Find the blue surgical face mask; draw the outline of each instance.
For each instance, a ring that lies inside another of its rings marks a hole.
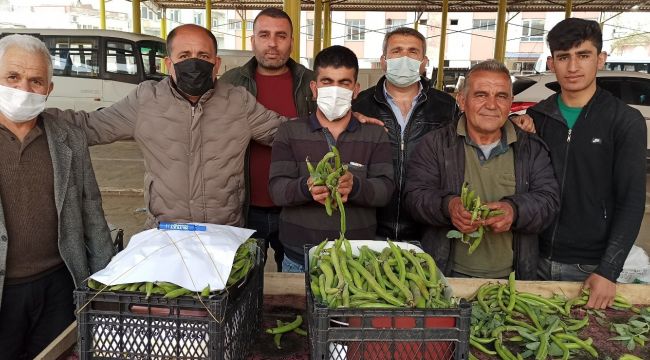
[[[420,66],[422,62],[404,55],[403,57],[386,59],[387,68],[386,75],[387,80],[392,84],[398,87],[406,87],[420,80]]]

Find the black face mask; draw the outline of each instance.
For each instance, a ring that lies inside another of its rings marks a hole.
[[[190,96],[201,96],[214,87],[214,82],[212,75],[214,64],[207,61],[196,58],[191,58],[174,64],[173,63],[176,76],[176,84],[179,90]]]

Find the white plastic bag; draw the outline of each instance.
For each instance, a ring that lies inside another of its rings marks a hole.
[[[620,283],[628,283],[639,282],[650,283],[650,259],[644,250],[634,244],[624,264],[623,269],[617,281]]]
[[[223,225],[205,224],[196,224],[206,226],[207,231],[188,231],[151,229],[134,235],[125,249],[114,257],[106,268],[92,275],[91,278],[107,285],[159,281],[170,282],[192,291],[200,291],[209,284],[211,291],[224,289],[232,267],[235,254],[240,245],[246,241],[255,231],[252,230]]]

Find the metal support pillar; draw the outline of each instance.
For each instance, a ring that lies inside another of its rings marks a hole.
[[[99,0],[99,7],[100,25],[100,29],[105,30],[106,30],[106,15],[105,4],[105,0]]]
[[[140,34],[141,32],[141,17],[140,0],[132,0],[132,17],[133,27],[132,32],[135,33]]]
[[[247,44],[247,21],[246,10],[242,10],[240,14],[241,22],[242,23],[241,30],[241,39],[242,43],[241,44],[242,50],[246,50]]]
[[[321,48],[322,34],[321,29],[322,31],[323,17],[323,5],[322,0],[315,0],[314,9],[314,19],[313,24],[314,28],[313,33],[313,43],[312,58],[316,56],[320,52]]]
[[[331,0],[323,0],[323,24],[324,28],[323,29],[324,33],[323,40],[323,48],[331,47],[331,28],[332,24],[331,19]]]
[[[497,27],[496,36],[496,41],[494,53],[494,58],[498,61],[503,63],[505,58],[505,36],[506,16],[507,0],[499,0],[498,7]]]
[[[572,0],[567,0],[565,6],[565,18],[570,18],[572,14]]]
[[[442,7],[441,31],[440,38],[440,45],[439,54],[437,75],[436,82],[436,88],[440,90],[444,90],[444,65],[446,42],[447,31],[448,13],[448,0],[443,0]]]
[[[300,5],[300,1],[296,0],[284,0],[283,5],[284,11],[288,14],[291,19],[293,25],[292,40],[292,48],[291,57],[294,61],[299,62],[300,60],[300,14],[301,10]]]
[[[205,26],[210,32],[212,28],[212,0],[206,0],[206,4],[205,8],[206,12],[205,18],[206,22]]]
[[[160,36],[162,39],[166,39],[167,37],[167,25],[166,8],[161,8],[161,17],[160,32]]]

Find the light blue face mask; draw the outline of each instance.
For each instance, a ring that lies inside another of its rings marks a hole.
[[[420,78],[420,66],[422,62],[407,56],[396,58],[386,59],[387,68],[386,77],[389,82],[398,87],[406,87],[417,82]]]

